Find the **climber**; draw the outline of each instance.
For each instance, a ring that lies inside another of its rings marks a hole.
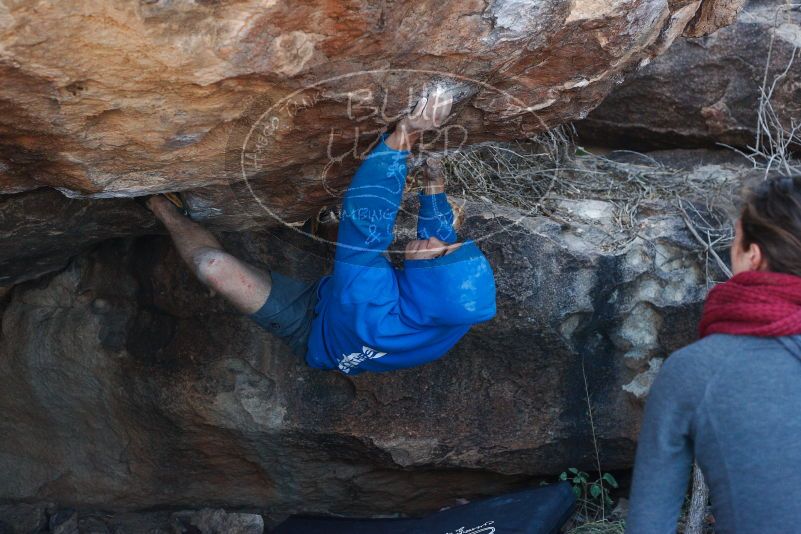
[[[345,195],[340,218],[333,274],[312,283],[304,283],[275,272],[264,272],[228,254],[211,233],[177,211],[171,202],[161,196],[151,196],[146,205],[167,228],[179,253],[198,278],[265,329],[285,340],[294,352],[304,357],[311,368],[336,369],[351,376],[366,371],[379,372],[425,364],[444,355],[475,324],[495,316],[495,286],[491,266],[473,241],[458,242],[453,225],[453,211],[446,198],[443,179],[430,175],[419,197],[418,236],[405,247],[404,268],[396,270],[384,254],[393,239],[393,229],[406,181],[406,158],[423,131],[439,127],[449,114],[453,99],[444,91],[435,91],[418,102],[413,112],[401,120],[392,134],[382,136],[355,175]]]
[[[668,356],[649,393],[637,450],[626,532],[636,534],[675,533],[694,456],[709,487],[716,533],[762,534],[800,531],[801,519],[801,487],[792,475],[801,457],[801,344],[801,176],[772,178],[759,184],[747,196],[736,226],[731,252],[732,278],[710,290],[700,322],[700,340]]]

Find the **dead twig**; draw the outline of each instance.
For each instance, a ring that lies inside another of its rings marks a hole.
[[[727,277],[733,276],[731,270],[714,249],[712,243],[709,239],[704,240],[698,232],[683,205],[682,199],[678,199],[677,205],[680,211],[685,224],[698,243],[704,247],[704,251],[710,254],[715,260],[718,266]]]

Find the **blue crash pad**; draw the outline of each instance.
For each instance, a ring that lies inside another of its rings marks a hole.
[[[273,534],[555,534],[571,515],[575,506],[575,497],[567,482],[517,492],[478,501],[441,511],[419,519],[359,519],[292,517],[277,527]]]

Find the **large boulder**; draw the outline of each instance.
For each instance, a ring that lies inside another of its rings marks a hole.
[[[631,76],[583,120],[575,124],[583,140],[590,143],[640,149],[675,146],[697,146],[724,143],[742,147],[754,144],[758,122],[757,117],[763,85],[769,90],[776,79],[771,101],[775,114],[789,131],[792,118],[797,125],[801,119],[801,59],[797,57],[797,48],[801,46],[801,11],[780,0],[753,0],[747,4],[734,24],[705,37],[678,39],[667,52]]]
[[[12,2],[0,0],[0,196],[0,223],[0,288],[62,267],[66,260],[93,243],[115,236],[137,235],[151,230],[154,222],[129,202],[63,202],[51,189],[73,198],[129,197],[164,191],[192,191],[196,211],[227,229],[305,220],[326,204],[336,203],[364,151],[380,132],[410,108],[420,92],[439,84],[453,90],[460,100],[446,134],[428,149],[494,140],[523,138],[581,116],[600,102],[623,73],[663,52],[682,31],[707,33],[729,22],[740,7],[737,0],[653,0],[582,2],[559,0],[445,2],[406,0],[386,5],[359,0],[320,2],[153,0],[109,3],[93,0]],[[25,199],[25,191],[50,188]]]
[[[620,73],[662,52],[686,28],[707,33],[728,22],[740,6],[730,0],[654,0],[574,2],[569,0],[403,1],[388,4],[363,1],[292,3],[256,0],[233,1],[153,0],[108,3],[95,0],[0,2],[0,193],[17,192],[43,186],[56,187],[72,195],[129,196],[151,191],[182,190],[241,177],[226,171],[224,150],[237,122],[257,99],[260,106],[248,122],[296,91],[305,89],[288,100],[259,177],[272,183],[289,179],[306,188],[326,161],[328,140],[333,136],[335,153],[342,154],[360,132],[379,129],[409,105],[408,99],[434,81],[468,84],[462,116],[471,134],[499,137],[525,136],[573,118],[593,107],[606,95]],[[387,102],[385,113],[369,116],[367,108]]]
[[[626,469],[632,465],[643,397],[664,356],[692,340],[710,272],[682,218],[666,203],[645,203],[635,234],[625,234],[617,224],[615,205],[597,200],[571,201],[572,224],[469,202],[463,235],[478,238],[496,272],[498,317],[473,329],[448,356],[423,367],[386,374],[351,377],[308,368],[282,344],[205,290],[189,273],[166,238],[156,236],[108,240],[75,258],[64,271],[15,286],[3,299],[0,376],[0,500],[52,501],[64,506],[125,510],[152,507],[253,507],[280,514],[301,511],[367,515],[397,512],[414,513],[518,486],[536,476],[553,476],[568,467],[593,468],[596,443],[604,470]],[[332,249],[284,228],[225,234],[224,244],[238,255],[307,280],[324,274]],[[730,172],[724,164],[709,165],[691,172]]]

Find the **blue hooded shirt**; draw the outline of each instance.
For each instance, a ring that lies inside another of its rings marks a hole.
[[[426,260],[406,260],[403,269],[395,269],[384,254],[393,240],[393,229],[406,182],[408,151],[395,150],[387,146],[382,138],[357,171],[344,198],[340,222],[333,274],[322,279],[318,287],[318,297],[306,357],[309,366],[325,369],[338,369],[345,374],[354,375],[367,371],[380,372],[420,365],[439,358],[454,346],[473,325],[493,318],[496,314],[494,277],[489,263],[473,241],[466,241],[453,252],[438,258]],[[445,193],[421,196],[417,231],[419,240],[435,236],[447,243],[456,243],[457,237],[452,225],[453,214]]]

